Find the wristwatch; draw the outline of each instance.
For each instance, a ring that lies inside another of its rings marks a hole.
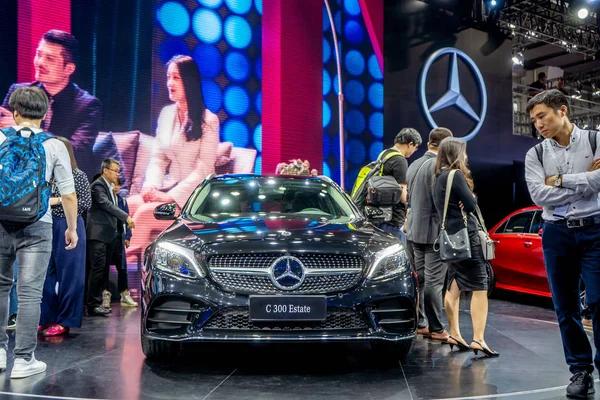
[[[555,176],[554,185],[556,187],[562,187],[562,175],[557,175]]]

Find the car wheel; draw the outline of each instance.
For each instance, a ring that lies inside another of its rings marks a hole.
[[[173,358],[179,353],[180,347],[180,342],[160,341],[154,340],[146,337],[142,335],[141,340],[142,349],[144,354],[148,359],[155,360],[165,360]]]
[[[492,264],[487,261],[486,262],[487,267],[488,291],[488,297],[492,297],[491,296],[495,288],[495,276],[494,271],[491,265]]]
[[[373,350],[383,357],[392,357],[397,359],[404,360],[409,352],[412,346],[413,340],[411,339],[409,340],[402,340],[397,342],[377,341],[371,343]]]

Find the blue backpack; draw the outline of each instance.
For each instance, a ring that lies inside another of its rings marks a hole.
[[[51,185],[46,180],[46,156],[43,142],[55,136],[43,132],[35,133],[30,128],[23,128],[17,132],[14,128],[5,128],[0,130],[6,136],[6,140],[0,144],[0,223],[10,223],[29,224],[40,220],[48,210],[51,193]],[[30,137],[22,137],[22,131],[30,131]]]

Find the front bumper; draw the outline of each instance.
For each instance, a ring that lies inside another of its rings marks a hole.
[[[184,342],[210,341],[273,342],[277,341],[290,342],[354,341],[369,340],[398,341],[415,338],[417,293],[416,278],[411,272],[392,280],[374,285],[362,283],[352,290],[327,296],[327,319],[322,322],[281,322],[257,323],[249,320],[248,295],[238,295],[224,291],[208,278],[193,281],[175,277],[151,268],[146,268],[142,276],[142,308],[141,331],[143,336],[151,339]]]

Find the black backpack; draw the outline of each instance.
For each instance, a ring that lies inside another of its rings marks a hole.
[[[394,156],[403,156],[399,151],[389,149],[382,151],[376,160],[362,167],[356,180],[351,193],[351,198],[356,205],[362,210],[366,205],[381,206],[390,206],[399,202],[401,197],[401,188],[393,176],[383,176],[384,163]]]

